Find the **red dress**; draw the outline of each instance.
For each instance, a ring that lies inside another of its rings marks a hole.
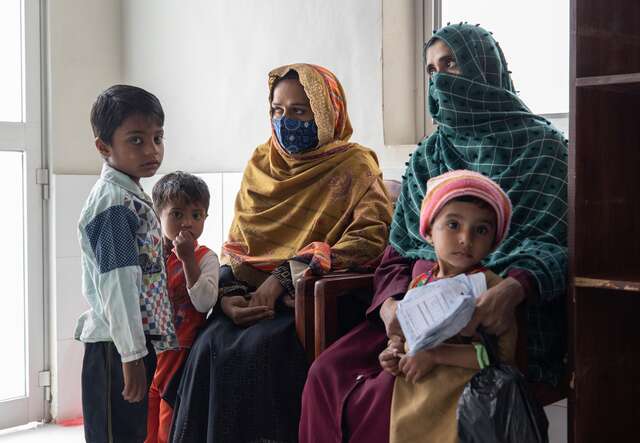
[[[157,366],[149,392],[148,404],[147,435],[144,443],[163,443],[168,441],[173,410],[170,405],[161,398],[166,386],[183,363],[199,329],[203,326],[206,320],[206,314],[197,311],[191,302],[187,288],[182,263],[172,251],[165,260],[168,292],[173,308],[173,319],[180,348],[162,352],[157,355]],[[200,264],[201,259],[210,251],[206,246],[198,245],[195,251],[196,262]]]

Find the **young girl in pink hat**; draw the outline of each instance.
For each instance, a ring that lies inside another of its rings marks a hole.
[[[421,207],[420,220],[420,233],[434,248],[437,260],[431,269],[416,276],[409,285],[409,289],[428,284],[439,279],[481,272],[485,274],[487,289],[503,280],[495,274],[482,266],[481,261],[499,245],[508,232],[512,209],[509,197],[494,181],[478,173],[465,170],[455,170],[430,179],[427,184],[427,191]],[[412,431],[429,428],[437,435],[442,436],[455,431],[455,427],[450,425],[451,420],[441,419],[450,416],[454,421],[458,398],[464,386],[477,370],[488,364],[486,350],[477,340],[459,335],[436,347],[418,351],[413,355],[404,354],[405,346],[402,336],[390,335],[387,348],[378,356],[383,369],[397,377],[394,387],[392,410],[397,420],[392,425],[396,437],[406,432],[407,441],[414,441]],[[498,338],[499,358],[511,362],[514,357],[516,334],[515,326]],[[414,426],[415,417],[432,422],[427,426]],[[425,412],[416,414],[417,409]]]

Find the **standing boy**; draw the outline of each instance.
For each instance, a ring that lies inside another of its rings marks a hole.
[[[86,442],[143,442],[146,436],[147,394],[156,363],[155,350],[171,349],[177,345],[170,302],[166,291],[166,276],[162,254],[162,232],[150,199],[140,187],[139,178],[153,176],[161,164],[164,152],[163,137],[164,114],[160,103],[154,95],[140,88],[116,84],[99,95],[91,110],[91,120],[97,150],[104,160],[101,176],[93,188],[81,213],[79,231],[83,277],[83,293],[91,308],[78,319],[75,338],[85,343],[82,373],[82,398]]]

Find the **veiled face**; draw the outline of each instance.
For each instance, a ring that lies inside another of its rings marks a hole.
[[[272,117],[279,118],[283,116],[291,119],[303,121],[309,121],[314,119],[314,115],[312,111],[309,99],[306,94],[301,83],[295,79],[285,79],[278,82],[273,91],[273,96],[271,104],[271,113]]]
[[[426,58],[427,65],[426,67],[427,73],[429,77],[436,73],[448,73],[454,75],[461,75],[462,73],[457,63],[454,55],[450,47],[445,42],[440,39],[436,39],[427,49]]]

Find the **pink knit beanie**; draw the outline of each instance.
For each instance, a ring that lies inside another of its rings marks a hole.
[[[473,196],[481,199],[491,206],[495,212],[497,220],[495,245],[497,246],[507,235],[512,213],[512,205],[509,198],[499,185],[489,178],[479,173],[467,170],[454,170],[428,180],[427,185],[427,191],[421,207],[419,232],[422,236],[426,238],[432,222],[441,209],[451,200],[463,196]]]

